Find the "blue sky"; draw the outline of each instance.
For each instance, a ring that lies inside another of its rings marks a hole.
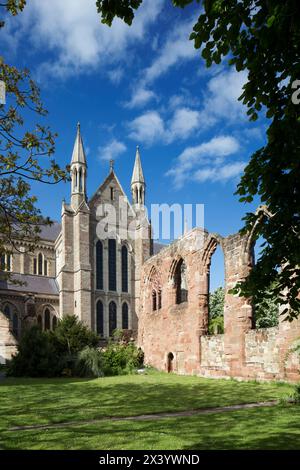
[[[43,101],[49,112],[46,122],[59,134],[55,158],[62,166],[70,162],[76,131],[76,123],[80,121],[88,162],[88,194],[92,195],[109,171],[109,158],[115,159],[115,170],[128,196],[136,146],[139,145],[147,184],[147,204],[158,203],[205,204],[205,225],[208,230],[225,236],[239,230],[243,214],[255,207],[241,205],[233,194],[241,173],[251,154],[264,143],[265,122],[250,123],[241,104],[237,100],[246,79],[246,75],[227,68],[225,64],[208,69],[188,38],[199,12],[199,5],[193,5],[183,10],[173,8],[169,0],[144,0],[131,28],[116,19],[111,29],[101,23],[97,14],[94,0],[29,0],[24,12],[16,18],[8,19],[6,26],[0,33],[3,54],[8,63],[29,68],[41,89]],[[59,220],[62,198],[69,200],[70,186],[63,183],[55,187],[34,186],[33,191],[37,195],[42,213]],[[218,253],[213,261],[216,273],[212,280],[212,288],[222,283],[222,256]]]

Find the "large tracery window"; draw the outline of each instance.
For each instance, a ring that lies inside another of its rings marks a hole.
[[[103,289],[103,245],[101,241],[99,240],[96,245],[96,289],[101,290]]]
[[[176,303],[179,304],[183,303],[188,301],[188,294],[187,275],[187,271],[185,262],[181,259],[177,264],[175,275],[176,298]]]
[[[104,324],[103,305],[102,301],[99,300],[97,303],[96,310],[96,330],[98,335],[102,337],[104,336]]]
[[[128,329],[129,327],[129,322],[128,305],[125,301],[122,306],[122,329]]]
[[[109,336],[112,336],[114,331],[117,327],[117,307],[115,302],[113,301],[111,301],[109,305]]]
[[[108,260],[109,281],[109,290],[112,291],[116,291],[117,287],[116,276],[116,240],[114,239],[109,239],[108,244],[109,259]]]
[[[124,244],[122,247],[121,257],[122,271],[122,292],[128,292],[128,250],[126,246]]]

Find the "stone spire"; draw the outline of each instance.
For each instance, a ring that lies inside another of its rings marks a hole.
[[[78,122],[77,127],[77,132],[72,155],[71,166],[71,204],[74,209],[77,209],[82,202],[82,201],[86,201],[86,188],[87,166],[83,143],[80,130],[80,125]]]
[[[131,181],[131,185],[133,185],[135,183],[140,183],[145,184],[141,161],[139,149],[139,146],[137,146],[136,152],[135,163],[132,177]]]
[[[136,153],[134,168],[132,177],[131,182],[131,187],[133,204],[140,206],[143,206],[145,203],[145,188],[146,186],[143,172],[142,167],[140,155],[139,146],[137,146]]]
[[[78,121],[77,128],[77,133],[74,145],[71,163],[71,165],[78,163],[86,166],[86,160],[81,133],[80,128],[80,124]]]

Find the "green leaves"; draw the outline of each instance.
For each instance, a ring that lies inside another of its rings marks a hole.
[[[102,23],[106,24],[111,27],[114,18],[118,17],[122,20],[129,25],[131,25],[134,18],[134,11],[142,4],[142,0],[97,0],[96,3],[97,10],[100,14]]]

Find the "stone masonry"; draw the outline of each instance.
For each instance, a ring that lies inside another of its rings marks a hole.
[[[251,237],[238,234],[226,238],[198,229],[194,229],[150,259],[143,265],[141,306],[139,314],[138,342],[145,354],[145,362],[159,369],[167,371],[173,370],[180,374],[193,374],[210,377],[233,377],[242,379],[281,380],[295,381],[300,379],[299,371],[300,367],[299,356],[292,350],[300,337],[300,319],[289,323],[280,318],[279,327],[257,330],[252,328],[252,305],[248,300],[228,293],[236,282],[245,278],[251,268],[253,261]],[[224,334],[208,335],[209,309],[209,279],[211,258],[218,244],[222,247],[225,263],[225,285]],[[177,304],[176,299],[176,267],[183,259],[186,266],[188,293],[187,301]],[[160,291],[161,305],[153,307],[153,293]]]

